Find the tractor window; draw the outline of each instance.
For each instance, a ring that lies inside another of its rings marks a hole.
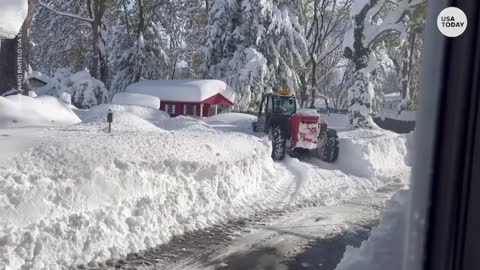
[[[287,115],[291,115],[295,113],[296,106],[295,105],[295,98],[278,98],[274,99],[274,112],[277,114]]]
[[[266,110],[267,114],[271,114],[273,113],[272,96],[269,96],[267,99],[268,103],[267,101],[267,106]]]

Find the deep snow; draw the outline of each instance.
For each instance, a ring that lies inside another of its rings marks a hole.
[[[11,95],[13,96],[0,97],[0,128],[36,127],[43,126],[59,126],[75,124],[81,122],[81,121],[68,105],[55,97],[47,96],[41,96],[36,98],[20,95]]]
[[[156,109],[158,110],[160,107],[160,99],[157,97],[141,94],[129,93],[121,92],[123,93],[118,93],[113,96],[112,102],[113,104],[124,105],[130,105],[141,106]]]
[[[265,137],[247,134],[254,117],[240,114],[223,114],[203,121],[187,117],[171,118],[155,109],[116,105],[101,105],[88,111],[76,110],[83,123],[72,126],[46,130],[37,145],[1,163],[0,170],[0,267],[35,269],[59,269],[80,263],[116,257],[164,243],[173,236],[236,218],[247,217],[259,211],[302,205],[335,205],[343,200],[371,193],[393,179],[384,172],[396,166],[403,169],[405,136],[379,131],[375,132],[359,131],[341,133],[342,145],[339,163],[332,168],[320,162],[316,166],[288,157],[285,162],[274,163],[270,157],[270,145]],[[105,133],[105,114],[108,109],[114,109],[113,134]],[[216,127],[215,123],[228,124],[246,132],[230,132]],[[355,162],[366,163],[373,172],[359,169],[349,172],[347,168],[355,167]]]
[[[403,252],[404,246],[409,194],[408,190],[403,190],[395,194],[391,200],[387,204],[384,210],[380,224],[373,229],[367,241],[364,241],[359,248],[347,247],[342,260],[337,266],[335,270],[382,270],[386,269],[397,270],[401,270],[403,265]]]

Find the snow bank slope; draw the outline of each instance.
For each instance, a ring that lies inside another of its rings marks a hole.
[[[48,126],[71,125],[81,122],[81,121],[65,103],[54,97],[46,96],[35,98],[19,95],[12,95],[14,96],[0,97],[0,128],[12,128],[34,126]]]
[[[148,248],[168,240],[172,235],[218,223],[229,218],[248,215],[266,206],[270,192],[282,185],[282,177],[269,157],[270,149],[264,142],[247,135],[237,134],[227,137],[220,133],[198,130],[194,132],[147,132],[139,133],[125,132],[109,134],[97,131],[84,123],[68,129],[53,131],[50,141],[0,165],[0,269],[6,266],[17,269],[24,265],[28,269],[60,269],[77,262],[87,262],[98,257],[105,258]]]
[[[209,117],[205,119],[205,122],[211,125],[227,124],[230,125],[234,126],[241,130],[246,131],[251,131],[252,129],[252,123],[256,121],[257,121],[257,116],[241,113],[223,113],[213,116]]]
[[[106,116],[109,109],[114,113],[114,122],[117,114],[126,113],[134,115],[151,122],[158,121],[170,118],[170,116],[165,112],[160,110],[142,106],[130,105],[106,104],[95,106],[87,110],[76,110],[75,112],[82,121],[85,122],[100,121],[102,120],[106,121]]]
[[[396,176],[410,170],[406,162],[407,150],[407,136],[380,129],[373,130],[356,130],[339,133],[340,149],[340,154],[336,165],[340,167],[342,170],[355,175],[370,178]]]
[[[403,191],[399,192],[387,203],[380,225],[373,229],[371,234],[368,240],[363,242],[359,248],[347,247],[342,260],[337,266],[336,270],[386,270],[384,269],[398,270],[402,270],[402,265],[404,242],[404,236],[406,225],[408,198],[408,191]]]
[[[385,180],[374,177],[370,179],[349,175],[339,169],[331,170],[289,158],[284,162],[274,163],[270,157],[271,148],[265,139],[237,132],[223,132],[214,129],[204,122],[185,117],[150,122],[139,116],[125,111],[117,111],[112,134],[104,133],[105,124],[102,114],[90,112],[90,121],[66,128],[48,130],[42,144],[0,164],[0,264],[0,268],[22,269],[65,269],[75,264],[99,261],[153,247],[167,241],[174,235],[220,223],[229,219],[246,217],[259,211],[313,203],[325,205],[334,205],[342,200],[372,192],[384,184]],[[354,150],[367,149],[373,154],[390,148],[378,148],[375,143],[387,140],[389,134],[372,139],[352,140],[347,133],[341,136]],[[359,161],[372,166],[382,166],[382,162],[373,162],[358,154],[363,159]],[[392,142],[398,143],[398,139],[391,138]],[[371,146],[362,146],[362,141]],[[382,170],[376,170],[379,176]]]

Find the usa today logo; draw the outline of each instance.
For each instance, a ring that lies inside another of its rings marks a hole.
[[[457,37],[464,33],[467,27],[467,18],[465,14],[461,9],[454,7],[448,7],[441,11],[437,19],[437,25],[440,32],[444,35],[448,37]]]

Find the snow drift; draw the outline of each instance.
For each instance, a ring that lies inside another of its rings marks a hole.
[[[157,97],[152,96],[148,95],[139,94],[131,93],[118,93],[116,94],[115,94],[112,100],[113,105],[114,104],[123,105],[133,105],[146,107],[156,109],[158,110],[160,107],[160,99]]]
[[[404,190],[397,193],[387,204],[384,210],[380,225],[373,229],[368,240],[363,242],[359,248],[347,247],[342,260],[337,266],[336,270],[382,270],[386,269],[397,270],[402,270],[402,265],[404,244],[408,205],[408,191]]]
[[[266,197],[262,191],[275,189],[281,182],[272,162],[269,158],[269,151],[260,140],[254,140],[246,135],[237,134],[234,139],[239,147],[232,147],[230,139],[215,133],[204,134],[199,130],[174,134],[162,132],[135,134],[98,133],[93,129],[80,129],[84,124],[67,129],[57,130],[48,144],[41,145],[1,165],[0,170],[0,210],[2,217],[0,225],[0,268],[7,266],[17,270],[22,266],[33,269],[58,269],[97,258],[105,258],[152,247],[168,240],[171,236],[217,223],[233,217],[249,215],[263,206],[252,203],[261,201]],[[81,131],[82,140],[76,140]]]
[[[343,200],[373,192],[390,180],[379,176],[390,168],[388,163],[375,160],[376,153],[384,156],[394,148],[401,154],[403,137],[380,131],[353,131],[359,134],[346,133],[341,136],[350,146],[343,149],[345,155],[360,158],[360,163],[369,165],[376,172],[365,177],[346,174],[344,170],[354,165],[345,160],[333,169],[303,162],[289,157],[285,162],[274,163],[270,157],[271,148],[266,138],[238,132],[222,132],[202,121],[187,117],[170,118],[158,110],[134,106],[102,105],[87,111],[77,110],[84,123],[65,128],[48,130],[41,144],[0,164],[0,269],[64,269],[77,264],[104,260],[153,247],[166,242],[173,236],[237,218],[247,217],[261,210],[282,209],[290,206],[315,204],[334,205]],[[208,120],[215,122],[243,123],[253,117],[239,114],[226,114]],[[114,110],[113,134],[105,133],[105,113],[110,108]],[[383,146],[386,142],[399,145],[395,148]],[[379,166],[388,166],[383,171]]]
[[[35,98],[19,95],[12,95],[14,96],[0,97],[0,128],[13,128],[33,126],[53,126],[70,125],[82,122],[75,114],[68,105],[55,97],[43,96]]]
[[[217,115],[206,118],[204,121],[210,125],[228,125],[236,127],[236,128],[245,132],[252,131],[252,123],[257,121],[257,116],[241,113],[223,113]]]
[[[104,104],[90,108],[89,110],[75,110],[75,112],[83,122],[102,121],[106,122],[106,117],[108,110],[112,110],[115,118],[114,123],[118,121],[115,121],[117,114],[129,114],[134,115],[149,122],[153,122],[168,119],[170,118],[169,114],[165,112],[160,110],[147,107],[132,105],[105,104]]]
[[[356,130],[339,133],[340,150],[340,154],[336,164],[345,171],[354,175],[370,178],[383,177],[389,177],[401,175],[405,172],[409,172],[409,168],[406,160],[407,154],[407,139],[405,135],[401,135],[388,131],[380,129],[375,129],[371,130]],[[408,179],[408,176],[403,178]]]

